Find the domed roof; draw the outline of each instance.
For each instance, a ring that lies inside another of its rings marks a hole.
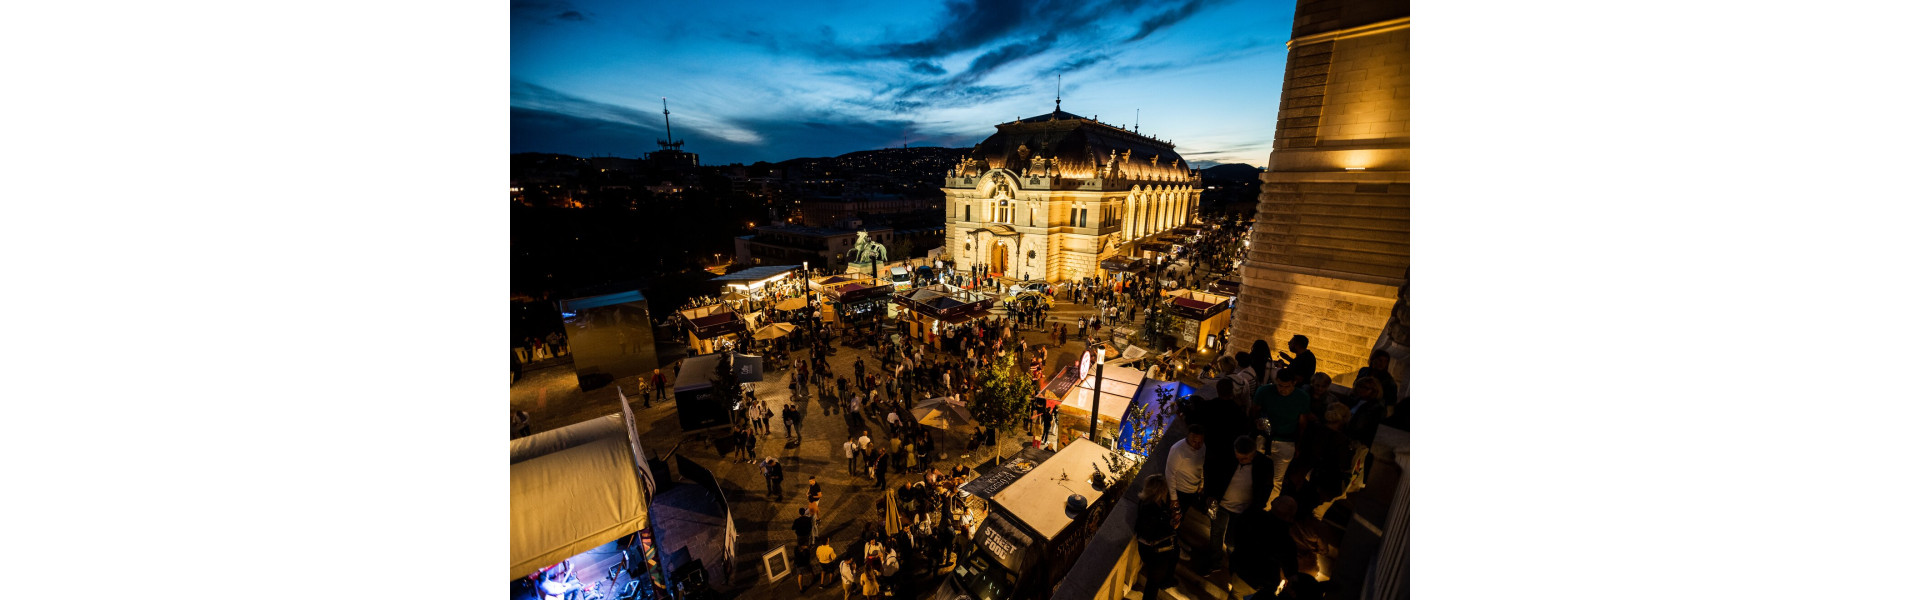
[[[1188,182],[1194,175],[1170,142],[1148,137],[1084,117],[1057,110],[1051,113],[999,124],[995,133],[977,145],[959,170],[964,173],[977,175],[991,169],[1009,169],[1021,174],[1048,175],[1079,179],[1096,178],[1176,182]]]

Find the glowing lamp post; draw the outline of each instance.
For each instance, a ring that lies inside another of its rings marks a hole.
[[[1099,346],[1095,346],[1089,350],[1094,353],[1094,363],[1095,363],[1093,392],[1088,439],[1105,446],[1105,444],[1098,431],[1099,407],[1101,396],[1101,387],[1104,370],[1104,349]]]

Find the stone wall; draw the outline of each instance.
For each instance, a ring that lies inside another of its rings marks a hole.
[[[1390,340],[1406,345],[1404,288],[1410,273],[1410,29],[1405,0],[1302,0],[1298,4],[1281,101],[1276,117],[1274,145],[1263,184],[1231,331],[1231,350],[1244,351],[1261,338],[1279,350],[1295,334],[1306,335],[1322,371],[1344,385],[1350,383],[1377,343]],[[1387,328],[1398,304],[1403,314],[1392,331]]]
[[[1249,350],[1254,341],[1263,338],[1276,350],[1284,349],[1293,334],[1307,335],[1319,369],[1343,385],[1351,384],[1358,369],[1366,365],[1366,359],[1390,317],[1396,300],[1397,287],[1251,266],[1242,270],[1242,291],[1232,317],[1232,352]]]

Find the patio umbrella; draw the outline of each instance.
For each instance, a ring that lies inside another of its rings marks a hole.
[[[895,489],[888,489],[883,492],[886,507],[884,528],[887,536],[897,535],[901,529],[901,517],[898,510],[897,493]]]
[[[760,329],[754,333],[753,338],[759,340],[767,340],[779,338],[789,334],[796,329],[794,326],[788,323],[774,323]]]
[[[730,290],[721,296],[721,299],[725,301],[743,301],[749,299],[749,296],[737,290]]]
[[[941,429],[952,430],[976,424],[976,422],[967,410],[951,397],[929,399],[921,402],[911,408],[911,413],[920,424]]]
[[[781,301],[774,306],[775,309],[785,311],[798,310],[807,306],[806,299],[796,297],[794,298],[788,298]]]

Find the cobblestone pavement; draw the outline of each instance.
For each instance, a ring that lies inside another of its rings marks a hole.
[[[625,378],[603,388],[582,391],[576,384],[571,366],[563,364],[528,372],[510,388],[513,408],[528,411],[534,431],[552,429],[619,411],[616,385],[626,389],[648,457],[658,460],[676,452],[715,472],[732,508],[737,528],[735,579],[731,585],[718,580],[718,569],[714,569],[716,591],[725,596],[749,600],[795,597],[798,587],[791,576],[774,585],[768,583],[759,561],[761,553],[778,545],[787,545],[791,557],[797,541],[789,525],[805,502],[808,475],[817,476],[824,489],[818,531],[842,545],[855,539],[866,521],[878,519],[873,507],[881,494],[864,475],[850,477],[841,447],[848,433],[841,415],[825,416],[819,403],[803,401],[795,404],[804,414],[800,445],[787,447],[779,418],[773,419],[771,435],[761,437],[759,454],[776,456],[785,467],[784,499],[770,498],[757,467],[722,455],[705,435],[682,433],[671,401],[656,401],[648,408],[635,392],[638,378]],[[756,393],[776,410],[788,403],[791,368],[767,373],[767,380],[756,385]],[[878,364],[870,351],[841,347],[828,358],[836,373],[851,373],[854,359],[865,356],[870,367]],[[1084,350],[1084,343],[1071,340],[1065,347],[1051,349],[1045,373],[1049,376]],[[1092,306],[1058,303],[1049,315],[1049,322],[1066,322],[1070,328],[1078,317],[1091,314]],[[947,459],[934,458],[933,467],[948,469],[959,463],[960,437],[936,438],[948,452]],[[1009,454],[1018,449],[1016,435],[1001,439],[1002,450]],[[824,598],[840,595],[837,589],[827,592],[817,587],[803,596]],[[985,447],[967,461],[974,466],[994,453]],[[1043,332],[1025,331],[1030,345],[1045,341]],[[678,549],[673,540],[662,540],[664,551]],[[889,485],[897,487],[903,479],[890,475]],[[883,428],[870,426],[877,440]]]

